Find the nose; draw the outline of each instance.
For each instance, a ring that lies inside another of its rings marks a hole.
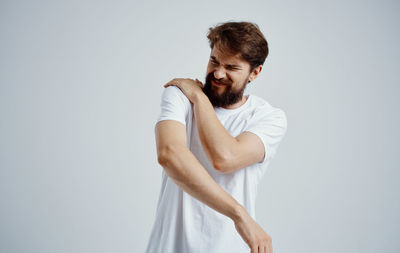
[[[223,67],[217,67],[215,71],[214,70],[214,75],[215,79],[225,79],[226,75],[226,73]]]

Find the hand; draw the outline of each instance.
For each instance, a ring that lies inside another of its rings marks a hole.
[[[198,79],[195,80],[187,78],[174,78],[166,84],[165,83],[164,88],[173,85],[178,87],[190,101],[190,102],[194,103],[196,97],[200,92],[204,94],[202,89],[203,85]]]
[[[247,243],[251,250],[251,253],[273,253],[272,244],[272,238],[255,222],[247,212],[245,212],[240,219],[234,220],[235,226],[236,229],[245,242]]]

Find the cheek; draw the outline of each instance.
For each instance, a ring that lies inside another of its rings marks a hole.
[[[241,76],[237,74],[230,74],[228,77],[235,83],[240,83],[242,79],[242,76]]]
[[[212,71],[213,73],[213,68],[214,67],[210,66],[210,63],[207,67],[207,74],[211,73]]]

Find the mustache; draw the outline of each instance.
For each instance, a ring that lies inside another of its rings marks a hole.
[[[211,78],[212,81],[223,84],[228,85],[231,83],[228,81],[224,81],[213,78]]]

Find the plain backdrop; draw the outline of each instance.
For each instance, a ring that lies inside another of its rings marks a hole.
[[[154,123],[159,113],[162,85],[176,77],[204,79],[210,50],[206,36],[209,27],[225,21],[248,21],[257,23],[269,42],[270,52],[261,74],[244,93],[256,94],[286,112],[288,121],[287,133],[260,184],[256,205],[257,221],[273,239],[274,253],[400,252],[398,237],[400,233],[399,110],[400,6],[399,1],[208,1],[3,1],[0,7],[0,253],[144,252],[154,220],[161,179],[162,168],[157,163],[154,132]]]

